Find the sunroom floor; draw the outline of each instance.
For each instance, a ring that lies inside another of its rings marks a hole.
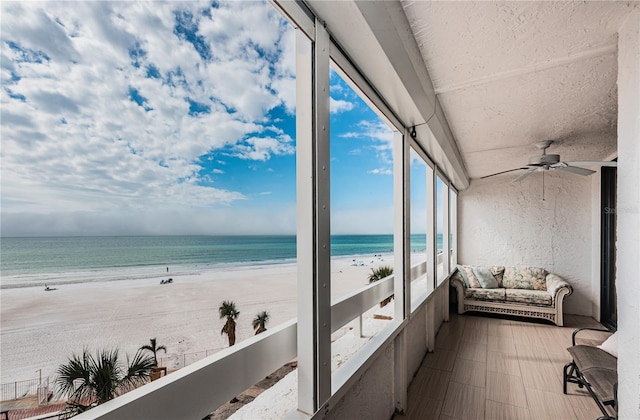
[[[559,327],[542,321],[488,316],[460,315],[452,314],[450,321],[443,324],[436,338],[435,352],[427,354],[409,387],[408,408],[404,415],[396,415],[394,419],[503,419],[508,420],[561,419],[572,420],[595,419],[602,415],[588,393],[574,384],[568,384],[568,396],[562,393],[562,378],[563,366],[572,360],[565,348],[571,346],[571,334],[576,327],[602,326],[590,317],[565,316],[565,327]],[[601,333],[585,333],[585,338],[593,343],[602,342],[606,336]]]

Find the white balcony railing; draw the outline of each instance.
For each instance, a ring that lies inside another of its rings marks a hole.
[[[189,365],[179,370],[110,401],[76,417],[78,419],[106,419],[148,418],[161,419],[190,418],[202,418],[288,362],[297,357],[297,323],[294,319]],[[394,293],[392,275],[362,288],[333,302],[331,310],[332,333],[336,331],[355,319],[360,317],[371,308]],[[411,268],[411,279],[426,275],[426,263],[422,262]]]

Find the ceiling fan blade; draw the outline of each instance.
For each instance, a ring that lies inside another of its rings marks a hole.
[[[617,167],[617,162],[613,161],[574,161],[570,162],[563,162],[561,163],[565,163],[570,166],[588,166],[609,167]]]
[[[584,176],[587,176],[592,174],[596,172],[588,169],[578,167],[566,165],[554,165],[553,168],[556,169]]]
[[[492,177],[498,175],[515,171],[527,169],[529,168],[515,168],[517,169],[513,169],[496,173],[489,175],[481,177],[479,178],[482,179]]]
[[[511,182],[513,184],[521,181],[530,175],[534,172],[538,170],[538,168],[531,168],[524,173],[522,174]]]

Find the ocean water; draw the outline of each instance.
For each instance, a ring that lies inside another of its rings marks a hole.
[[[0,243],[0,272],[2,287],[24,286],[48,282],[53,284],[86,280],[101,280],[143,277],[191,271],[214,267],[294,262],[296,257],[296,236],[116,236],[110,237],[53,237],[31,238],[1,238]],[[393,252],[393,235],[332,235],[331,251],[333,256],[353,256]],[[412,235],[411,246],[413,252],[425,251],[426,235]],[[438,235],[437,242],[441,249],[442,237]]]

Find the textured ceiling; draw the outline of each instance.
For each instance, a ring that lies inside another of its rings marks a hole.
[[[582,160],[604,160],[616,152],[617,89],[617,30],[636,3],[616,2],[449,2],[401,1],[410,25],[470,177],[477,178],[526,165],[529,157],[540,153],[532,144],[548,138],[555,141],[547,152],[560,154],[563,161]]]

